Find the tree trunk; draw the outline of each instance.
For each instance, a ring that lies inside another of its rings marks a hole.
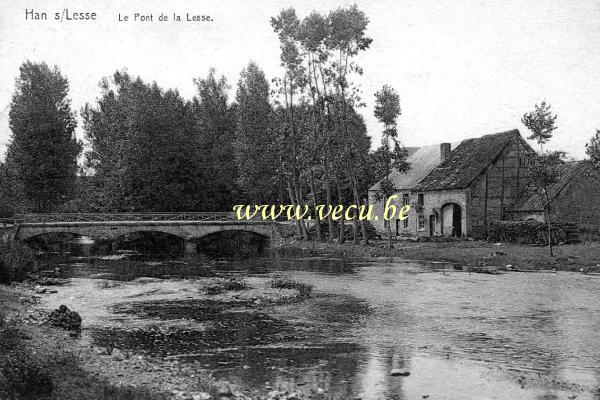
[[[328,173],[326,169],[324,169],[325,177],[324,181],[325,185],[326,195],[326,205],[328,212],[332,206],[332,201],[331,184]],[[328,242],[333,243],[335,235],[333,222],[332,217],[330,212],[327,217],[328,225],[328,233],[329,235]]]
[[[546,222],[547,220],[548,241],[549,248],[550,252],[550,256],[553,257],[553,248],[551,234],[551,211],[550,202],[547,190],[545,190],[546,204],[547,215]]]
[[[387,231],[388,247],[389,249],[393,249],[394,248],[392,240],[391,221],[392,220],[388,220],[387,223]]]
[[[296,202],[298,206],[301,206],[300,201],[303,197],[297,177],[295,177],[294,182],[296,197]],[[306,240],[310,240],[310,236],[304,220],[300,219],[299,221],[303,237]]]
[[[311,165],[310,172],[310,188],[312,196],[313,203],[313,207],[315,215],[314,222],[315,220],[315,227],[317,239],[320,243],[322,240],[322,238],[320,222],[318,218],[317,211],[317,203],[315,186],[314,179],[314,170],[312,166]]]
[[[296,205],[295,199],[294,192],[292,188],[291,182],[288,180],[287,184],[288,194],[289,195],[291,204],[295,207]],[[296,234],[297,238],[302,238],[303,231],[302,230],[300,225],[300,221],[296,220],[295,222],[296,230]]]
[[[339,225],[339,244],[340,244],[344,243],[345,239],[345,232],[344,227],[345,227],[343,218],[341,218],[338,223]],[[338,177],[336,177],[336,182],[338,198],[338,204],[341,205],[343,204],[343,196],[340,182]]]
[[[358,190],[356,180],[354,176],[351,177],[352,182],[352,186],[354,198],[354,202],[355,202],[357,209],[357,213],[360,208],[361,204],[360,197],[358,193]],[[366,225],[365,221],[361,219],[360,224],[362,232],[363,244],[368,244],[368,235],[366,229]]]

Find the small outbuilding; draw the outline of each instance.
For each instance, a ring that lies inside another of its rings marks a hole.
[[[549,197],[551,201],[551,222],[572,223],[584,228],[600,228],[600,171],[588,160],[567,162],[563,165],[560,174],[560,179],[549,190]],[[507,211],[507,219],[516,220],[535,219],[542,222],[546,222],[546,214],[543,200],[537,192],[531,188],[527,188],[513,205]]]

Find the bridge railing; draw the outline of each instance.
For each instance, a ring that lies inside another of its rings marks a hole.
[[[17,223],[41,223],[64,222],[95,222],[144,221],[148,222],[153,221],[238,221],[234,212],[185,212],[183,213],[56,213],[34,214],[21,214],[15,215],[14,220]]]

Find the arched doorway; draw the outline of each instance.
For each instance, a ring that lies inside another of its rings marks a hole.
[[[462,210],[459,204],[453,203],[448,203],[441,207],[441,222],[442,234],[445,236],[449,236],[462,237]]]

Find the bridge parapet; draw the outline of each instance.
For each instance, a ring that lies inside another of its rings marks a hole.
[[[56,213],[34,214],[21,214],[15,215],[14,220],[17,224],[34,223],[54,223],[77,222],[148,222],[171,221],[238,221],[234,212],[185,212],[183,213]],[[257,218],[256,221],[262,221]]]
[[[251,232],[272,239],[277,239],[281,237],[277,228],[278,222],[262,220],[258,218],[251,220],[237,220],[235,213],[214,212],[184,213],[63,213],[41,214],[21,214],[15,216],[10,240],[25,240],[34,236],[50,233],[70,233],[83,236],[87,236],[95,240],[100,238],[111,239],[134,232],[162,232],[177,236],[188,242],[209,234],[230,230]]]

